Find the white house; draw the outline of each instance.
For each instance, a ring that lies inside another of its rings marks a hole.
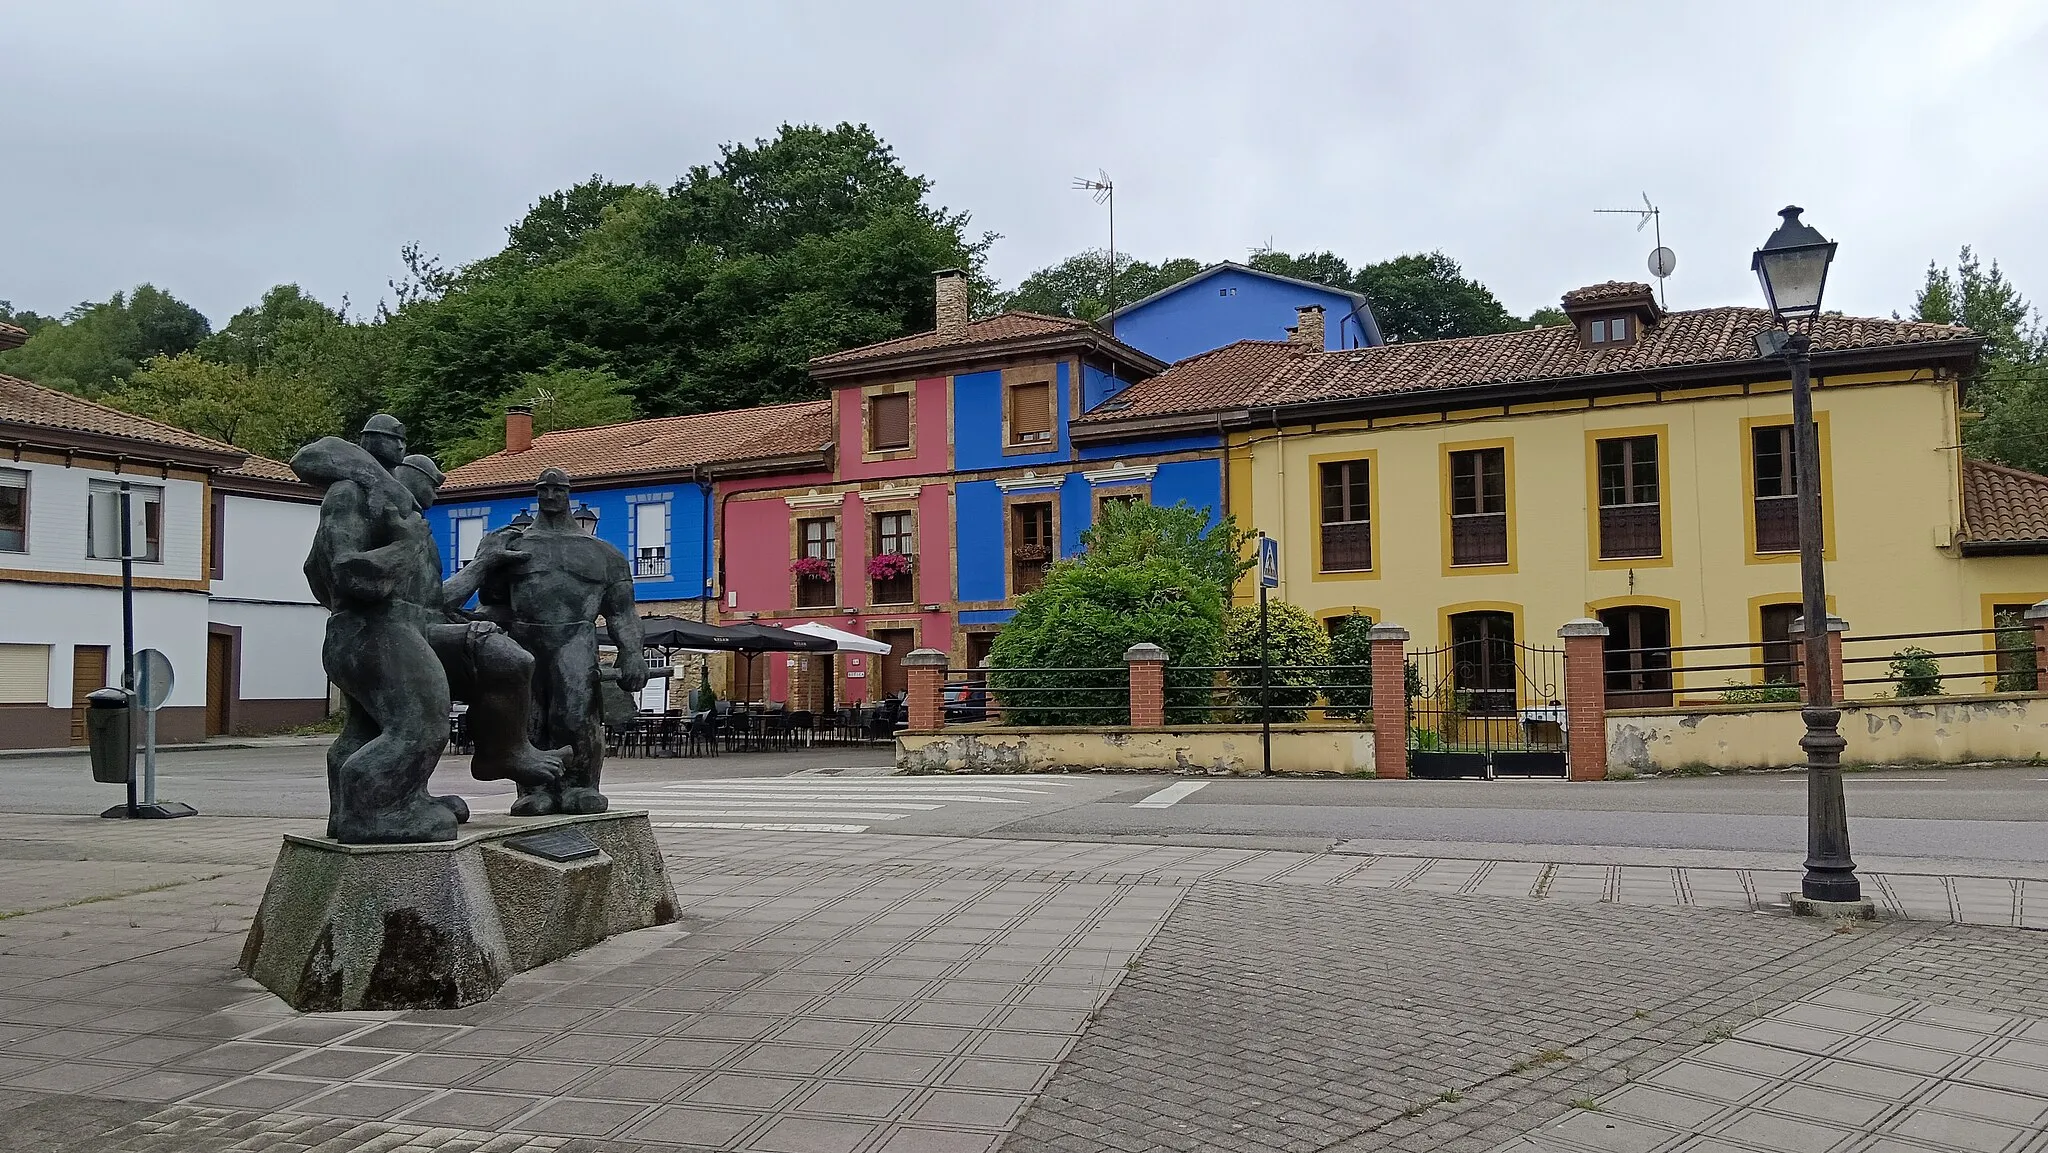
[[[37,748],[83,743],[85,694],[121,680],[124,645],[118,525],[106,524],[109,495],[125,484],[142,511],[136,524],[143,537],[134,566],[134,645],[164,651],[177,674],[175,689],[159,718],[159,739],[167,743],[197,740],[211,732],[253,731],[323,716],[327,695],[319,660],[321,611],[299,575],[316,509],[302,485],[294,495],[275,461],[251,465],[245,452],[228,445],[18,379],[0,376],[0,748]],[[19,333],[0,324],[0,347]]]

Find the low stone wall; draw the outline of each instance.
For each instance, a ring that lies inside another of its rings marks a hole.
[[[1840,731],[1847,742],[1843,764],[1952,763],[2030,759],[2048,753],[2048,694],[1996,694],[1843,703]],[[1609,776],[1699,769],[1784,768],[1802,762],[1798,741],[1806,729],[1797,703],[1612,711],[1607,718]]]
[[[1257,776],[1262,772],[1261,729],[1255,725],[1224,725],[1153,728],[1033,727],[988,724],[952,727],[939,732],[898,735],[897,769],[910,773],[1026,773],[1086,771],[1153,772],[1208,776],[1235,775]],[[1313,776],[1374,775],[1373,729],[1368,725],[1275,725],[1272,729],[1272,764],[1276,773]]]

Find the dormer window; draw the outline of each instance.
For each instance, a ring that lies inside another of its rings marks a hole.
[[[1634,335],[1635,322],[1631,316],[1623,315],[1590,320],[1587,330],[1587,344],[1598,347],[1632,343]]]

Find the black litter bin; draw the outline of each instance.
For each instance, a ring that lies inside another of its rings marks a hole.
[[[86,723],[91,766],[94,782],[126,785],[133,779],[134,761],[129,693],[119,688],[107,687],[88,693]]]

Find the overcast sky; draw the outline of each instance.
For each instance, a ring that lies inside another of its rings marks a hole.
[[[1334,251],[1356,263],[1441,248],[1523,314],[1586,282],[1644,278],[1650,233],[1590,210],[1655,200],[1679,266],[1668,287],[1673,308],[1759,300],[1747,261],[1789,202],[1842,247],[1829,282],[1829,306],[1879,316],[1908,306],[1930,257],[1948,262],[1964,242],[1999,260],[2030,296],[2048,302],[2048,5],[2026,0],[1895,4],[1347,3],[758,2],[413,2],[0,0],[0,223],[0,297],[46,313],[149,280],[222,322],[272,284],[294,280],[322,299],[374,303],[410,240],[454,263],[489,254],[532,200],[591,175],[666,184],[725,142],[771,135],[781,122],[868,122],[936,186],[935,197],[1002,235],[990,267],[1003,284],[1105,238],[1104,212],[1068,182],[1103,168],[1116,180],[1118,246],[1141,257],[1243,258],[1253,246]]]

